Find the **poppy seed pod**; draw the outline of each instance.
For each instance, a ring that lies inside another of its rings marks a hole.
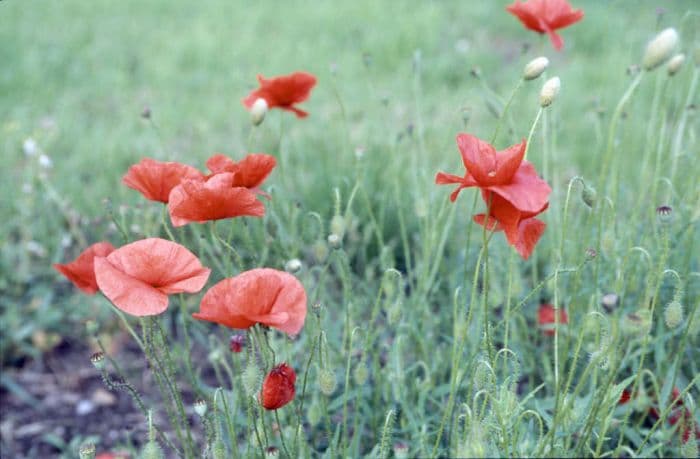
[[[667,66],[667,71],[669,76],[675,75],[680,69],[683,65],[686,59],[685,54],[677,54],[670,59]]]
[[[207,409],[207,405],[206,401],[202,399],[199,399],[194,402],[193,407],[198,416],[203,417],[206,415]]]
[[[673,210],[671,206],[664,205],[657,207],[656,211],[658,220],[660,224],[664,225],[668,225],[672,222],[673,218]]]
[[[260,125],[263,121],[265,117],[268,110],[268,105],[267,101],[263,98],[257,98],[250,108],[251,123],[255,126]]]
[[[538,78],[547,68],[549,64],[548,58],[542,56],[536,58],[531,61],[524,67],[523,74],[523,79],[527,81],[533,80]]]
[[[666,324],[668,328],[676,328],[682,323],[683,319],[683,306],[678,300],[674,300],[668,303],[664,311],[664,319]]]
[[[341,247],[342,243],[342,237],[336,234],[330,234],[328,237],[328,242],[331,247],[335,249],[337,249]]]
[[[90,357],[90,360],[94,367],[98,370],[102,371],[105,367],[105,357],[103,353],[101,352],[97,352]]]
[[[670,58],[679,41],[679,36],[677,32],[674,28],[667,28],[655,36],[648,44],[646,48],[642,63],[643,68],[648,71],[653,70]]]
[[[540,96],[540,106],[544,108],[552,104],[558,95],[561,87],[561,82],[559,77],[553,77],[545,82],[541,89]]]
[[[279,456],[279,449],[276,447],[272,446],[265,448],[265,458],[268,459],[277,459]]]

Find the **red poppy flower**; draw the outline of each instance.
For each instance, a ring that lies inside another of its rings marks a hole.
[[[88,294],[95,294],[99,289],[95,278],[94,267],[94,261],[95,257],[105,257],[116,249],[108,242],[100,242],[90,246],[79,255],[73,262],[66,264],[55,264],[52,266],[67,278],[79,289]]]
[[[267,268],[259,268],[244,272],[235,277],[222,280],[207,291],[201,301],[199,312],[192,315],[196,319],[213,322],[235,329],[246,329],[258,323],[275,328],[290,335],[298,334],[303,326],[307,310],[307,297],[303,286],[295,276],[285,272]]]
[[[176,186],[184,179],[199,179],[203,178],[203,174],[192,166],[175,162],[161,162],[148,158],[144,158],[137,164],[130,167],[127,173],[123,176],[122,181],[125,185],[142,193],[147,199],[160,202],[167,203],[171,190]]]
[[[623,389],[623,390],[618,401],[618,405],[622,405],[628,403],[631,398],[631,393],[628,389]]]
[[[285,363],[282,363],[273,368],[266,377],[263,382],[260,400],[263,407],[268,410],[275,410],[282,407],[294,399],[296,375],[294,369]]]
[[[555,49],[560,50],[563,46],[563,40],[555,31],[558,29],[564,28],[577,22],[583,18],[584,14],[583,10],[573,10],[570,4],[565,0],[528,0],[522,3],[518,0],[514,3],[505,9],[518,18],[526,28],[541,33],[547,33]]]
[[[265,209],[263,203],[257,199],[255,192],[243,187],[234,187],[235,173],[222,173],[213,175],[210,179],[184,180],[171,191],[168,204],[168,208],[173,226],[178,227],[191,222],[202,222],[243,216],[253,216],[260,217],[264,215]]]
[[[166,310],[168,305],[168,295],[181,292],[194,293],[200,291],[209,277],[210,269],[203,267],[195,255],[179,244],[159,238],[150,238],[131,243],[114,251],[106,257],[95,257],[95,272],[97,284],[102,292],[117,308],[131,315],[144,316],[159,314]]]
[[[222,154],[216,154],[207,160],[206,165],[213,175],[226,172],[235,173],[232,187],[243,187],[251,189],[257,189],[269,175],[276,164],[276,160],[274,156],[262,153],[253,153],[247,155],[244,159],[237,163],[228,157]]]
[[[538,325],[543,330],[545,335],[552,336],[555,334],[555,308],[550,304],[541,304],[538,310]],[[560,324],[568,324],[568,317],[566,311],[563,309],[558,309],[559,313],[558,322]]]
[[[466,171],[464,177],[440,172],[436,175],[436,184],[459,184],[449,198],[454,202],[462,189],[470,187],[480,187],[483,198],[488,207],[489,222],[483,214],[474,215],[474,220],[481,225],[488,224],[489,230],[504,231],[508,242],[513,245],[524,259],[528,258],[544,231],[546,225],[534,217],[546,210],[551,189],[547,183],[539,177],[532,164],[524,160],[526,145],[525,140],[498,153],[490,144],[468,134],[459,134],[456,139]]]
[[[267,103],[269,108],[278,108],[294,112],[298,118],[308,117],[308,113],[295,107],[295,104],[303,102],[309,98],[310,92],[316,83],[316,77],[310,73],[302,72],[295,72],[291,74],[267,79],[260,75],[257,77],[261,87],[253,91],[243,100],[243,104],[250,109],[258,98],[263,98]]]

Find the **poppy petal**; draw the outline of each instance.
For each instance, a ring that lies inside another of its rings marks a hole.
[[[459,134],[457,137],[457,142],[463,161],[465,167],[478,183],[490,183],[493,176],[488,174],[495,174],[496,168],[496,150],[488,143],[476,137],[469,134]]]
[[[530,162],[523,161],[518,170],[512,178],[512,182],[506,185],[489,186],[488,189],[497,194],[509,202],[516,208],[522,212],[535,214],[541,212],[548,201],[549,194],[551,193],[551,189],[547,183],[538,176],[536,171]]]
[[[168,305],[168,299],[167,295],[142,281],[129,276],[115,267],[105,258],[95,258],[95,271],[97,282],[102,293],[119,309],[129,314],[140,317],[159,314],[166,310]]]
[[[105,257],[116,249],[108,242],[99,242],[90,246],[79,255],[73,262],[65,264],[54,264],[53,267],[67,278],[79,289],[88,294],[95,294],[98,290],[98,286],[95,278],[94,265],[94,259],[97,257]]]
[[[175,162],[162,162],[154,160],[150,158],[144,158],[137,164],[131,166],[123,177],[122,182],[129,187],[142,193],[147,199],[160,202],[167,203],[170,191],[184,179],[198,179],[203,178],[203,174],[192,166]]]
[[[516,249],[523,259],[527,260],[533,251],[535,246],[545,231],[546,224],[540,220],[535,218],[531,218],[522,220],[518,226],[518,239],[515,244]]]

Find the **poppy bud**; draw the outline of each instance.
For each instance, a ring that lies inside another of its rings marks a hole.
[[[595,189],[591,186],[585,185],[582,190],[581,197],[583,201],[589,208],[593,208],[595,205],[597,197],[597,193]]]
[[[93,354],[90,358],[90,360],[93,365],[96,369],[100,371],[104,370],[105,366],[105,358],[103,353],[102,352],[98,352]]]
[[[252,123],[256,126],[260,125],[263,121],[268,110],[268,105],[267,101],[263,98],[257,98],[253,104],[250,110],[250,114]]]
[[[549,64],[548,58],[541,56],[543,57],[538,57],[529,62],[524,68],[523,73],[523,79],[527,81],[533,80],[538,78],[547,68]]]
[[[285,271],[286,271],[290,273],[295,273],[299,271],[302,267],[302,262],[298,259],[295,258],[290,260],[285,264]]]
[[[642,65],[645,70],[650,71],[662,64],[671,56],[679,40],[679,36],[677,32],[674,28],[667,28],[655,36],[648,44],[643,58]]]
[[[156,441],[148,441],[144,446],[141,452],[140,459],[163,459],[164,455],[162,450]]]
[[[198,399],[194,402],[193,406],[194,410],[197,414],[198,416],[203,417],[206,415],[207,409],[207,404],[205,400],[201,399]]]
[[[683,65],[686,59],[685,54],[677,54],[671,58],[667,66],[667,71],[669,76],[675,75],[680,69]]]
[[[368,371],[366,365],[364,361],[360,361],[354,369],[353,372],[353,378],[356,384],[360,386],[364,385],[367,380],[368,376]]]
[[[320,390],[324,394],[328,396],[332,395],[336,388],[337,383],[335,375],[331,370],[325,368],[320,370],[318,382]]]
[[[672,222],[673,218],[673,210],[671,206],[664,205],[657,207],[656,211],[658,220],[660,224],[664,225],[668,225]]]
[[[674,300],[668,303],[664,311],[664,319],[666,324],[668,328],[675,328],[682,323],[684,314],[682,305],[678,300]]]
[[[244,388],[247,394],[252,396],[258,390],[260,379],[260,373],[254,358],[249,358],[248,363],[242,375],[242,380]]]
[[[238,353],[242,352],[243,348],[245,345],[245,336],[241,334],[235,334],[230,337],[229,343],[229,347],[231,352]]]
[[[396,442],[393,447],[394,457],[397,459],[406,459],[409,457],[408,454],[409,449],[407,444],[400,442]]]
[[[318,263],[323,263],[326,259],[328,255],[328,247],[325,241],[319,239],[313,244],[312,248],[312,252],[315,259]]]
[[[552,104],[552,103],[556,98],[560,90],[561,84],[559,77],[555,77],[546,81],[542,87],[540,94],[540,106],[544,108]]]
[[[331,220],[330,225],[330,230],[331,234],[337,235],[342,239],[345,234],[346,228],[346,223],[344,218],[340,215],[334,215]]]
[[[263,407],[268,410],[275,410],[280,408],[292,401],[295,395],[295,387],[296,375],[292,367],[288,366],[285,362],[273,368],[268,374],[263,382],[260,400]]]
[[[311,426],[317,426],[321,420],[324,411],[319,401],[315,397],[308,409],[307,418]]]
[[[341,247],[342,243],[342,239],[339,235],[335,234],[330,234],[328,237],[328,242],[331,247],[335,249],[337,249]]]
[[[96,450],[95,445],[92,443],[88,443],[81,445],[79,449],[79,458],[82,459],[93,459],[95,458]]]

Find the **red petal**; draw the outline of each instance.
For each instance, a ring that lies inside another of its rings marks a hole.
[[[518,226],[518,239],[515,245],[516,249],[523,259],[527,260],[533,251],[535,246],[544,232],[546,227],[545,223],[535,218],[522,220]]]
[[[100,242],[90,246],[81,253],[73,262],[66,264],[54,264],[53,267],[67,278],[79,289],[88,294],[95,294],[98,290],[94,269],[94,259],[97,257],[105,257],[116,249],[109,242]]]
[[[168,305],[168,299],[167,295],[142,281],[129,276],[113,266],[106,258],[95,258],[95,270],[97,282],[103,294],[119,309],[134,316],[147,316],[159,314],[165,311]]]
[[[495,174],[496,170],[496,151],[493,146],[482,140],[474,136],[467,134],[459,134],[457,137],[457,142],[463,161],[465,167],[477,183],[481,185],[489,183],[492,181],[494,175],[489,176],[489,174]]]
[[[533,216],[543,211],[546,206],[551,189],[547,183],[538,176],[532,164],[524,160],[508,185],[491,186],[487,188],[500,196],[520,211]]]
[[[148,158],[144,158],[138,164],[131,166],[125,175],[123,176],[122,181],[125,185],[142,193],[147,199],[167,203],[170,191],[184,179],[203,179],[203,174],[196,169],[188,165],[175,162],[161,162]]]

